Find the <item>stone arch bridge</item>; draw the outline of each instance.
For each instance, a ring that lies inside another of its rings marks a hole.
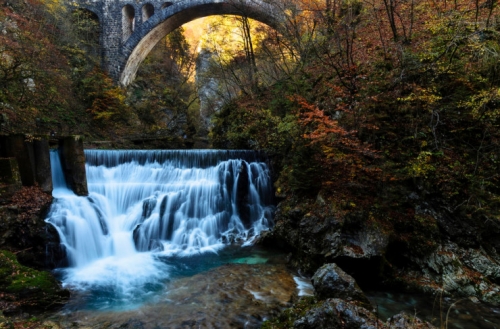
[[[100,41],[102,61],[102,65],[115,81],[125,86],[132,82],[141,63],[157,42],[173,30],[186,23],[195,19],[212,15],[234,15],[245,16],[259,21],[279,30],[284,18],[284,11],[278,4],[280,0],[70,0],[69,5],[74,9],[86,9],[97,15],[100,25]]]

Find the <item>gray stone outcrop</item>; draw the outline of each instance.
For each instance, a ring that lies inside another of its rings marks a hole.
[[[358,306],[351,302],[336,298],[332,298],[326,300],[318,306],[311,309],[302,317],[294,322],[293,329],[334,329],[338,328],[347,329],[356,329],[363,328],[368,329],[383,328],[384,326],[382,322],[378,320],[374,314],[362,307]]]
[[[332,264],[326,264],[317,270],[312,278],[312,282],[315,292],[316,297],[320,300],[331,298],[338,298],[350,301],[359,301],[365,306],[369,307],[370,303],[369,301],[354,279],[335,264],[331,263]]]
[[[416,257],[412,258],[413,262],[418,265],[419,270],[414,270],[401,273],[401,281],[414,284],[424,291],[429,293],[433,293],[441,291],[445,294],[466,297],[476,297],[482,301],[495,304],[500,304],[500,287],[498,284],[500,276],[500,263],[495,254],[487,253],[483,248],[463,248],[452,242],[448,242],[436,248],[438,249],[427,256],[418,258]]]
[[[413,316],[409,316],[404,313],[400,313],[390,318],[385,323],[379,320],[375,314],[364,308],[351,302],[336,298],[331,298],[310,309],[305,315],[294,322],[293,328],[296,329],[404,329],[414,328],[425,329],[434,329],[434,326]]]

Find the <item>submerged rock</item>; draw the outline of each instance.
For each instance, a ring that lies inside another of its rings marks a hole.
[[[335,264],[324,264],[320,269],[317,270],[312,278],[312,283],[315,290],[315,294],[320,301],[327,298],[338,298],[350,301],[360,301],[364,306],[369,307],[370,303],[369,301],[354,279]]]

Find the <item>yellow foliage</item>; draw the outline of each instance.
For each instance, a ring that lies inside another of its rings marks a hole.
[[[428,151],[422,151],[416,158],[410,161],[410,165],[408,169],[409,173],[412,177],[428,177],[429,173],[435,171],[435,167],[431,164],[432,157],[432,153]]]
[[[67,8],[62,0],[41,0],[41,1],[52,15],[63,15],[67,12]]]
[[[205,49],[218,54],[218,55],[223,62],[229,62],[240,53],[243,51],[244,47],[243,33],[241,29],[240,17],[236,16],[212,16],[205,19],[206,27],[205,26],[206,33],[201,37],[200,44],[200,48]],[[251,34],[251,40],[255,50],[257,50],[260,43],[267,35],[261,28],[262,23],[248,18],[250,24]]]

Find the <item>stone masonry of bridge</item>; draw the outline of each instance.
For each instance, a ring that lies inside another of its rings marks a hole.
[[[84,9],[93,12],[99,18],[100,34],[101,64],[114,80],[124,86],[130,84],[134,79],[139,66],[157,42],[173,30],[186,23],[195,19],[212,15],[234,15],[245,16],[262,22],[280,31],[284,18],[283,9],[278,6],[279,1],[275,0],[69,0],[68,5],[73,9]]]

